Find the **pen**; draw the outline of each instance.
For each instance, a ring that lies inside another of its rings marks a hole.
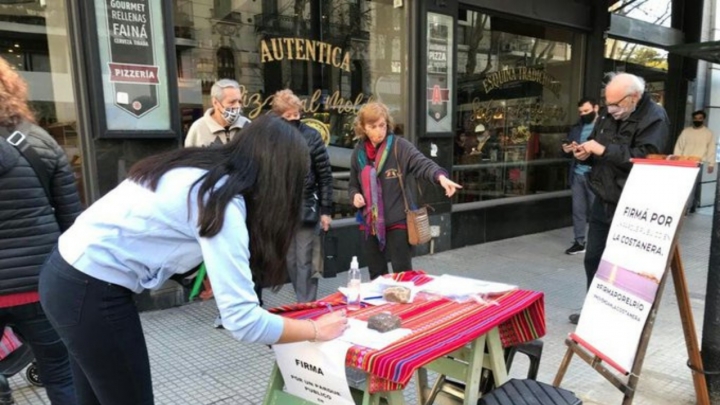
[[[370,297],[366,297],[362,300],[366,300],[379,299],[383,298],[383,296],[372,296]]]

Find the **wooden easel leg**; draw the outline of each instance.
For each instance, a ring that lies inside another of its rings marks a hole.
[[[554,387],[559,387],[570,364],[572,357],[574,353],[571,346],[568,344],[568,348],[559,368],[553,383]],[[567,340],[566,343],[567,345]]]
[[[687,283],[684,272],[684,267],[682,263],[679,249],[676,245],[671,262],[671,267],[678,305],[686,343],[696,395],[697,405],[709,405],[710,401],[705,376],[702,372],[698,372],[694,370],[704,370],[694,323],[694,319],[690,304]]]

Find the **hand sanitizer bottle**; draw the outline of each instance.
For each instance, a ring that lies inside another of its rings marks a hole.
[[[361,298],[361,275],[358,262],[357,257],[353,256],[348,274],[348,283],[347,288],[348,292],[347,301],[347,311],[353,311],[358,310],[362,307],[360,306]]]

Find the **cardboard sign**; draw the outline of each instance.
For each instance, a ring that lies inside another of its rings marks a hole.
[[[347,350],[351,347],[350,343],[338,339],[321,343],[304,342],[285,344],[277,344],[273,346],[276,356],[278,366],[285,382],[286,392],[316,404],[349,405],[355,405],[350,392],[345,370],[345,361]]]
[[[657,294],[659,285],[672,257],[672,247],[680,220],[684,214],[685,206],[697,176],[698,168],[687,165],[673,165],[662,162],[658,163],[639,162],[635,164],[625,186],[613,218],[606,247],[599,268],[587,294],[575,335],[581,344],[603,358],[614,367],[625,374],[632,369],[642,332]]]

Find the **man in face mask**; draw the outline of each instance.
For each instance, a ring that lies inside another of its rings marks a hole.
[[[205,112],[204,116],[193,123],[188,132],[185,142],[185,147],[196,146],[222,145],[228,142],[250,121],[242,115],[242,93],[239,85],[236,81],[229,79],[222,79],[213,84],[211,91],[211,97],[212,107]]]
[[[587,176],[591,168],[585,161],[573,159],[570,170],[570,180],[572,195],[572,201],[574,240],[573,245],[564,252],[569,255],[585,253],[585,236],[589,209],[592,205],[594,195],[590,189],[587,180]],[[575,148],[587,141],[594,127],[597,118],[598,104],[593,98],[583,98],[578,103],[579,121],[570,130],[562,145],[562,149],[565,154],[571,157]]]
[[[219,146],[225,144],[238,134],[243,127],[251,121],[242,115],[242,93],[239,85],[235,80],[227,79],[221,79],[211,86],[211,99],[212,107],[205,112],[204,116],[194,122],[188,132],[184,143],[185,147],[206,147]],[[212,287],[208,278],[203,281],[205,290],[199,295],[201,299],[209,299],[213,297]],[[255,290],[259,298],[261,298],[262,284],[256,281]],[[215,323],[216,328],[222,326],[219,316]]]
[[[704,111],[700,110],[692,113],[692,127],[685,128],[681,133],[675,145],[673,154],[679,156],[693,156],[701,159],[708,173],[713,173],[716,160],[716,143],[714,135],[704,124],[705,123],[706,115]],[[699,172],[695,187],[691,195],[688,203],[690,212],[694,212],[699,201],[698,189],[697,185],[701,178],[701,172]]]
[[[606,109],[601,110],[588,141],[581,143],[574,148],[573,153],[575,158],[593,167],[588,176],[588,182],[595,195],[590,214],[589,224],[584,263],[588,289],[593,279],[604,251],[614,213],[622,191],[632,166],[631,158],[643,158],[650,154],[665,154],[670,143],[669,119],[664,109],[652,100],[645,90],[645,83],[643,79],[632,74],[620,73],[613,76],[605,90]],[[569,320],[575,324],[579,318],[571,316]]]

